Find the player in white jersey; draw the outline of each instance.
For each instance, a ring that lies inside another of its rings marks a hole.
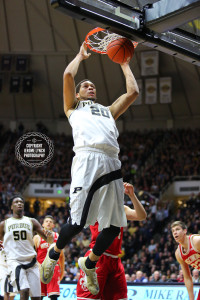
[[[8,268],[7,263],[7,259],[5,251],[2,247],[0,250],[0,287],[1,293],[0,293],[4,298],[4,300],[13,300],[16,294],[17,293],[13,293],[13,288],[10,283]]]
[[[51,244],[53,241],[53,237],[51,232],[47,231],[45,233],[39,222],[35,219],[23,216],[24,212],[24,202],[23,198],[19,195],[14,195],[10,200],[10,205],[13,212],[13,216],[4,221],[0,222],[0,240],[3,240],[3,244],[7,259],[8,272],[10,277],[10,281],[13,287],[14,292],[20,292],[20,300],[28,300],[29,296],[35,300],[40,300],[41,294],[40,287],[39,268],[36,262],[36,252],[34,248],[33,235],[34,230],[44,239]]]
[[[70,191],[71,223],[65,224],[62,228],[57,242],[55,246],[50,246],[48,253],[41,267],[41,279],[43,283],[48,283],[53,275],[53,271],[60,253],[67,243],[69,243],[72,237],[78,233],[85,227],[92,225],[97,221],[101,232],[98,237],[95,245],[88,257],[79,259],[79,265],[86,274],[87,278],[87,287],[92,294],[96,294],[100,291],[96,275],[95,268],[96,263],[104,251],[108,248],[120,231],[120,227],[123,227],[127,225],[126,217],[123,204],[124,194],[123,182],[121,172],[121,163],[118,158],[119,146],[117,141],[118,133],[115,122],[118,117],[132,104],[138,95],[139,91],[136,81],[129,66],[128,62],[121,65],[126,81],[126,88],[127,92],[119,97],[112,105],[108,107],[95,103],[96,97],[96,87],[90,80],[86,79],[79,84],[76,91],[74,78],[77,73],[80,63],[91,55],[87,53],[87,46],[84,41],[79,52],[72,62],[68,65],[64,73],[64,110],[72,127],[73,134],[75,155],[72,165],[72,181]]]

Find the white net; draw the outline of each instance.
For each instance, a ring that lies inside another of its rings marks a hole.
[[[90,45],[91,50],[99,52],[101,52],[101,54],[106,54],[107,48],[107,47],[109,44],[111,42],[117,39],[122,38],[124,37],[115,33],[112,33],[107,30],[103,30],[95,33],[94,34],[89,36],[86,43]]]

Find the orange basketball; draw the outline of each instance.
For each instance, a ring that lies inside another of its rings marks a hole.
[[[133,44],[129,39],[125,38],[119,38],[119,39],[112,41],[107,47],[107,54],[108,56],[113,62],[121,64],[131,60],[131,59],[133,56],[134,52],[134,48]]]

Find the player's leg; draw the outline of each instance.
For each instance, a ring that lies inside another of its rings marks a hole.
[[[0,276],[1,276],[0,282],[1,284],[0,286],[1,296],[3,296],[3,299],[6,300],[13,300],[16,294],[17,293],[13,293],[13,287],[10,283],[10,276],[6,274],[8,274],[8,270],[6,269],[5,271],[5,268],[1,267],[1,272]]]
[[[11,293],[9,293],[9,298],[7,299],[11,300],[15,300],[14,299],[16,295],[17,294]],[[4,297],[4,299],[5,299],[5,298]]]
[[[93,249],[87,258],[80,258],[79,261],[85,262],[85,266],[88,270],[89,269],[95,268],[97,262],[99,258],[112,243],[117,236],[118,236],[120,232],[120,228],[112,225],[111,224],[109,228],[104,228],[100,233],[97,238]]]
[[[7,270],[3,270],[5,269],[1,266],[2,270],[1,271],[0,277],[1,275],[0,282],[0,295],[2,298],[0,299],[9,300],[9,294],[8,285],[8,281]]]
[[[9,293],[5,292],[3,296],[3,299],[5,300],[9,300]]]
[[[20,300],[28,300],[29,298],[29,288],[25,289],[20,290],[19,295],[20,293]],[[39,300],[38,298],[37,300]]]
[[[197,300],[200,300],[200,289],[198,295]]]
[[[53,276],[49,284],[46,285],[47,289],[47,293],[49,298],[51,298],[51,300],[57,300],[58,296],[59,298],[60,292],[60,286],[59,288],[60,280],[60,269],[59,265],[56,265],[55,267]]]
[[[55,267],[59,258],[61,250],[71,241],[72,237],[73,237],[79,233],[80,233],[84,226],[73,224],[68,223],[63,226],[62,226],[58,239],[56,243],[51,244],[47,252],[47,254],[40,268],[40,279],[44,284],[48,284],[51,280],[53,276]]]
[[[41,297],[31,297],[31,300],[41,300]],[[21,299],[20,298],[20,300],[21,300]]]
[[[121,262],[121,259],[119,259],[111,258],[112,262],[112,268],[113,272],[111,273],[110,274],[106,282],[106,284],[103,293],[104,300],[111,300],[109,299],[116,300],[126,300],[128,299],[127,294],[127,284],[126,282],[124,268]]]
[[[41,298],[41,288],[40,277],[39,268],[37,264],[34,265],[34,266],[26,270],[27,278],[29,285],[29,294],[32,300],[40,300]]]
[[[10,283],[12,284],[14,293],[19,293],[20,295],[20,300],[28,300],[29,296],[29,287],[30,289],[29,283],[27,277],[26,270],[23,269],[21,264],[20,266],[17,261],[12,261],[12,264],[8,264],[8,267],[10,275]]]
[[[41,282],[41,300],[46,296],[47,296],[47,285]]]
[[[77,294],[77,300],[90,299],[102,300],[102,292],[103,292],[106,281],[107,281],[108,271],[106,260],[106,256],[102,255],[99,260],[96,266],[96,270],[99,286],[99,293],[96,295],[91,294],[87,287],[86,286],[85,278],[85,274],[81,269],[80,272],[80,276],[77,285],[77,290],[76,288]],[[91,250],[84,255],[87,256],[88,256],[91,251]]]
[[[90,214],[88,219],[93,221],[93,223],[97,220],[99,224],[99,231],[101,231],[97,239],[94,247],[88,258],[80,258],[78,262],[80,267],[85,273],[87,277],[87,286],[93,295],[93,289],[98,294],[98,282],[96,282],[95,274],[95,265],[99,258],[111,244],[115,238],[120,234],[120,225],[126,226],[127,222],[124,210],[123,203],[124,194],[123,191],[123,182],[121,176],[120,166],[120,162],[116,159],[110,159],[110,157],[102,155],[104,156],[98,162],[104,174],[97,179],[92,186],[90,192],[93,191],[93,199],[90,206]],[[97,217],[94,221],[91,215],[92,214]],[[95,215],[96,207],[98,211],[97,215]],[[102,161],[104,162],[102,166]],[[110,225],[112,224],[116,226]]]
[[[102,187],[96,194],[95,197],[99,196],[103,204],[103,208],[99,214],[98,219],[99,217],[99,225],[104,228],[97,237],[95,245],[93,250],[87,258],[79,258],[79,264],[80,268],[84,271],[87,277],[87,286],[93,295],[92,289],[96,289],[98,294],[98,283],[93,275],[95,271],[95,266],[99,258],[112,243],[115,238],[119,235],[120,231],[120,227],[110,225],[112,222],[117,224],[114,219],[112,210],[115,205],[119,207],[116,199],[116,204],[114,203],[115,199],[113,199],[116,195],[115,188],[117,183],[112,183]],[[120,214],[116,211],[116,215],[120,218]],[[109,202],[107,205],[107,201],[112,203],[111,208]],[[106,218],[103,217],[110,211]],[[101,224],[100,222],[101,219]]]

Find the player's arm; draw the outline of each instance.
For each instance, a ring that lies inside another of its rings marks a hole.
[[[127,92],[121,96],[109,107],[112,115],[115,120],[128,109],[128,108],[136,99],[139,93],[139,89],[137,83],[133,74],[128,63],[125,63],[121,65],[122,70],[124,74],[126,82],[126,88]]]
[[[62,280],[64,275],[65,269],[65,257],[63,249],[60,254],[59,261],[60,271],[61,273],[60,278],[60,282]]]
[[[36,251],[39,247],[40,241],[40,237],[38,234],[33,237],[34,244]]]
[[[0,224],[0,249],[3,248],[3,243],[4,231],[4,227],[5,221],[2,221]]]
[[[184,282],[188,292],[189,298],[189,300],[194,300],[193,283],[191,274],[188,264],[185,263],[181,258],[179,254],[178,249],[177,249],[175,253],[176,258],[177,260],[180,264],[181,268],[183,272],[184,278]]]
[[[63,89],[64,107],[64,111],[68,118],[68,112],[69,110],[74,108],[76,104],[77,100],[76,99],[76,92],[74,78],[77,73],[81,61],[87,59],[91,54],[92,53],[87,53],[87,46],[85,42],[81,45],[79,53],[76,56],[69,64],[66,68],[64,72],[63,79]]]
[[[41,225],[36,219],[32,218],[31,219],[31,220],[33,224],[33,231],[37,232],[39,236],[49,243],[49,244],[53,243],[54,238],[52,232],[47,230],[44,230]]]
[[[146,219],[147,215],[147,214],[142,204],[141,203],[138,199],[134,192],[134,188],[133,185],[130,184],[125,182],[124,185],[124,192],[127,196],[128,195],[132,202],[134,207],[134,209],[129,208],[129,207],[124,205],[124,207],[127,219],[130,220],[142,221],[142,220]]]
[[[195,235],[192,237],[192,241],[195,249],[199,252],[200,252],[200,235]]]

